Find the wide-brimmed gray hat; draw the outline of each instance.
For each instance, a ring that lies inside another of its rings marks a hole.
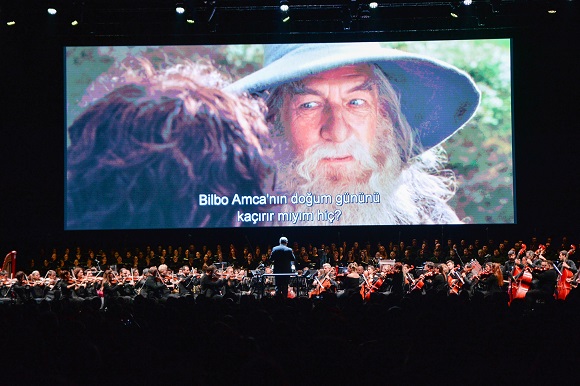
[[[342,66],[365,63],[376,63],[383,71],[399,94],[403,113],[412,127],[419,133],[422,145],[426,150],[442,142],[465,124],[474,114],[480,102],[480,93],[471,77],[463,71],[447,63],[432,58],[383,47],[378,43],[315,43],[313,44],[276,44],[264,46],[264,67],[226,87],[227,91],[237,93],[245,92],[256,93],[267,90],[287,82],[298,80],[318,73]]]

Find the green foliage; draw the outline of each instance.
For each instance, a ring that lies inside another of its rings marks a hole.
[[[443,145],[449,157],[448,167],[455,172],[458,183],[457,195],[449,202],[455,208],[460,218],[477,223],[512,223],[514,219],[513,170],[512,154],[511,75],[509,39],[470,41],[385,43],[387,46],[432,57],[452,64],[470,74],[476,83],[482,95],[481,103],[473,119]]]

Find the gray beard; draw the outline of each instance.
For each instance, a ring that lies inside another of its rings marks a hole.
[[[281,221],[279,225],[397,225],[424,224],[456,224],[461,222],[447,202],[455,193],[455,180],[453,175],[448,173],[438,173],[433,166],[436,150],[424,158],[418,157],[404,165],[398,154],[395,143],[388,134],[375,142],[381,145],[370,150],[361,150],[361,146],[349,148],[356,160],[349,169],[320,166],[321,156],[316,155],[318,149],[309,149],[301,159],[281,159],[278,164],[279,190],[289,198],[293,194],[305,195],[309,193],[315,195],[331,195],[332,202],[309,206],[305,204],[289,204],[281,206],[280,212],[294,212],[313,213],[313,220],[293,224]],[[360,193],[368,194],[379,193],[380,203],[350,203],[340,206],[336,205],[336,196],[347,193],[356,195]],[[330,223],[325,219],[320,220],[317,215],[318,211],[337,213],[340,209],[339,219]]]

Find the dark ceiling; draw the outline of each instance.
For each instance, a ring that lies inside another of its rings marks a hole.
[[[43,33],[58,35],[122,36],[215,34],[310,33],[352,31],[365,32],[467,30],[507,30],[549,23],[558,26],[578,18],[578,1],[566,0],[473,0],[472,4],[467,6],[458,1],[411,1],[401,0],[377,1],[378,7],[372,10],[368,6],[369,1],[355,0],[288,0],[289,12],[283,13],[279,8],[280,0],[186,0],[182,1],[160,0],[49,0],[41,2],[34,0],[0,0],[0,33],[16,34]],[[182,3],[187,12],[182,15],[175,14],[176,3]],[[50,3],[58,10],[56,15],[48,15],[47,9]],[[454,18],[450,15],[453,5],[457,5],[458,18]],[[76,27],[69,25],[74,18],[80,21]],[[6,23],[13,19],[17,24],[9,27]],[[548,9],[556,10],[556,14],[548,14]],[[193,24],[186,23],[187,18],[195,20]],[[289,21],[281,22],[288,15]]]

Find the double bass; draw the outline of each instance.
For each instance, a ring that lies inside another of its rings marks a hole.
[[[558,280],[556,285],[555,298],[559,300],[565,300],[572,288],[572,284],[571,282],[575,276],[572,270],[562,265],[561,271],[559,273]],[[572,248],[568,251],[567,258],[563,263],[564,265],[568,259],[568,257],[575,252],[575,246],[572,244]]]
[[[519,266],[515,265],[513,270],[508,293],[509,295],[509,305],[515,299],[523,299],[526,295],[530,288],[533,278],[532,274],[529,270],[520,268]]]

